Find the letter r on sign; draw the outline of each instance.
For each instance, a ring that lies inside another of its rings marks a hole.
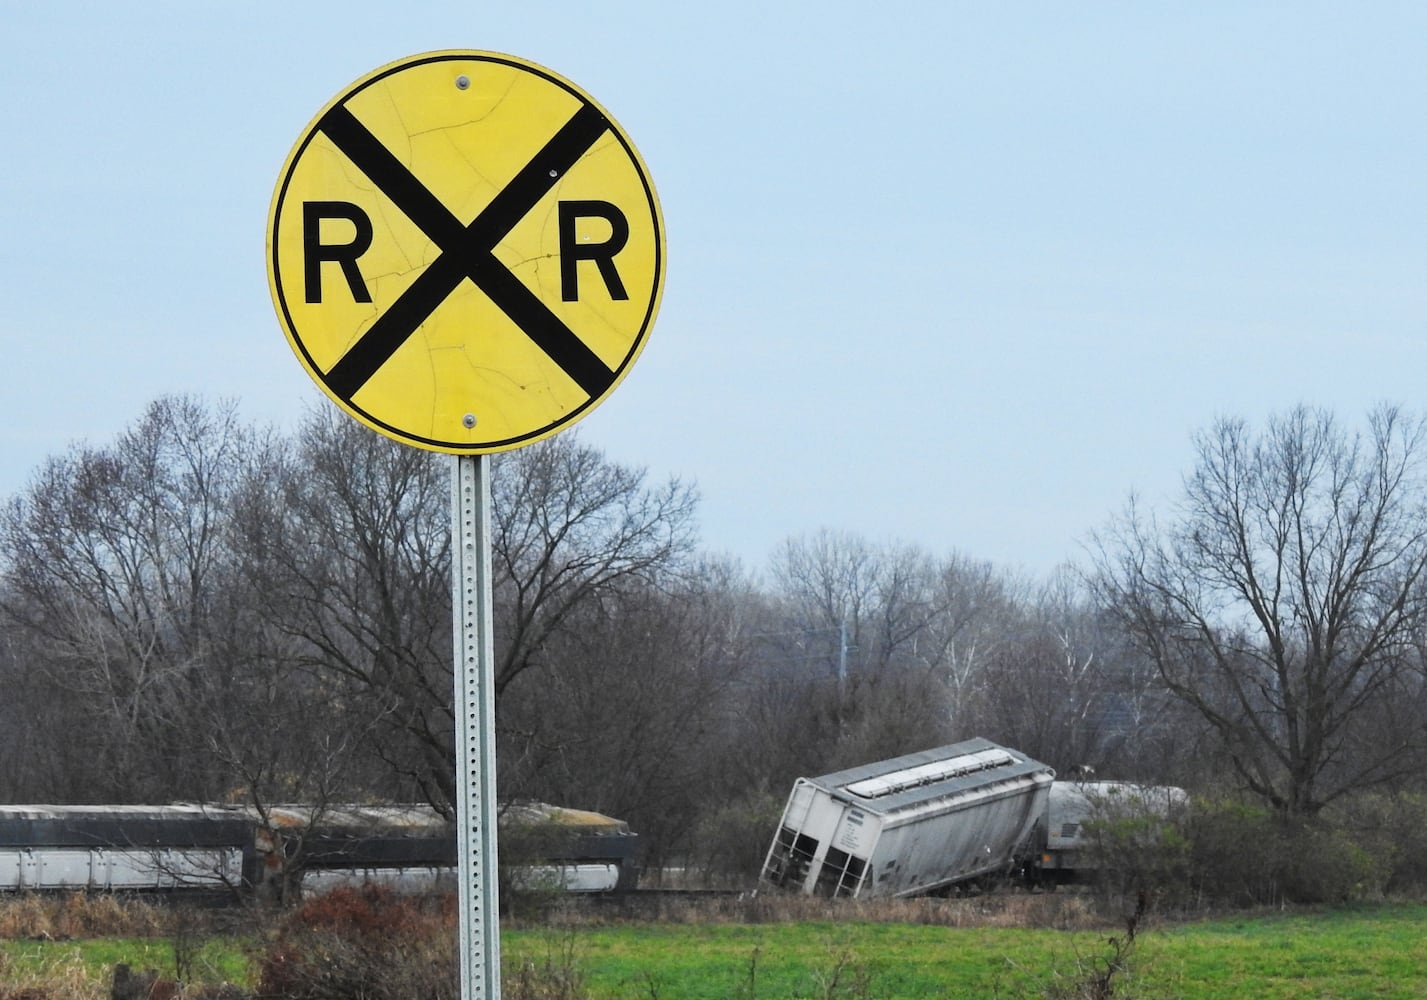
[[[621,210],[609,202],[600,200],[580,200],[559,202],[559,233],[562,301],[579,301],[577,265],[580,260],[594,260],[612,300],[628,300],[628,295],[612,260],[626,245],[629,235],[628,220]],[[600,218],[608,222],[611,232],[608,240],[600,243],[581,242],[578,237],[576,221],[581,218]]]
[[[370,303],[372,299],[357,265],[357,259],[370,248],[373,237],[373,227],[369,216],[357,205],[340,201],[308,201],[303,203],[303,224],[305,299],[308,303],[322,303],[322,281],[321,266],[323,262],[334,262],[339,264],[355,302]],[[321,231],[323,219],[345,220],[353,225],[353,238],[348,243],[323,244]]]

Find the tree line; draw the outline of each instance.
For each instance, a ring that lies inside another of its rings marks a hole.
[[[1362,788],[1421,789],[1427,737],[1427,503],[1422,422],[1382,407],[1355,433],[1324,412],[1298,408],[1259,431],[1226,419],[1199,435],[1180,501],[1159,513],[1132,502],[1092,540],[1083,564],[1037,581],[968,556],[821,528],[787,539],[758,574],[699,545],[696,487],[617,463],[571,432],[492,460],[498,786],[503,799],[540,799],[626,818],[648,844],[646,861],[756,869],[792,779],[980,735],[1017,748],[1060,770],[1249,794],[1284,816],[1310,816]],[[0,514],[0,800],[65,802],[247,801],[259,809],[280,802],[424,801],[450,813],[454,804],[449,459],[397,445],[325,407],[288,433],[243,423],[235,405],[164,396],[110,443],[78,445],[44,463]]]

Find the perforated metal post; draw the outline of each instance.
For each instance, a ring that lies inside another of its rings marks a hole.
[[[460,915],[461,997],[465,1000],[500,1000],[500,986],[494,728],[494,652],[492,632],[490,461],[487,456],[455,456],[452,479],[452,537],[455,708],[456,720],[458,860]]]

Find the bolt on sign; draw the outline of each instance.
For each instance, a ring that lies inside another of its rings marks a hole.
[[[548,69],[513,57],[480,51],[440,51],[395,62],[362,77],[331,101],[309,125],[286,160],[271,205],[267,230],[269,279],[274,304],[292,349],[321,390],[354,418],[389,437],[419,448],[457,454],[486,454],[527,445],[568,427],[609,396],[638,358],[655,318],[663,286],[665,249],[661,213],[647,170],[628,136],[590,96]]]

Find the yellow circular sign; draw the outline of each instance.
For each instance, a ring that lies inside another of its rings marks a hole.
[[[272,200],[267,230],[269,279],[275,307],[292,349],[321,389],[352,416],[383,434],[416,447],[452,453],[486,453],[516,448],[550,435],[581,418],[614,390],[642,350],[659,305],[664,277],[664,235],[658,200],[639,153],[618,125],[591,97],[552,71],[510,56],[478,51],[439,51],[415,56],[378,69],[345,89],[313,120],[287,159]]]

